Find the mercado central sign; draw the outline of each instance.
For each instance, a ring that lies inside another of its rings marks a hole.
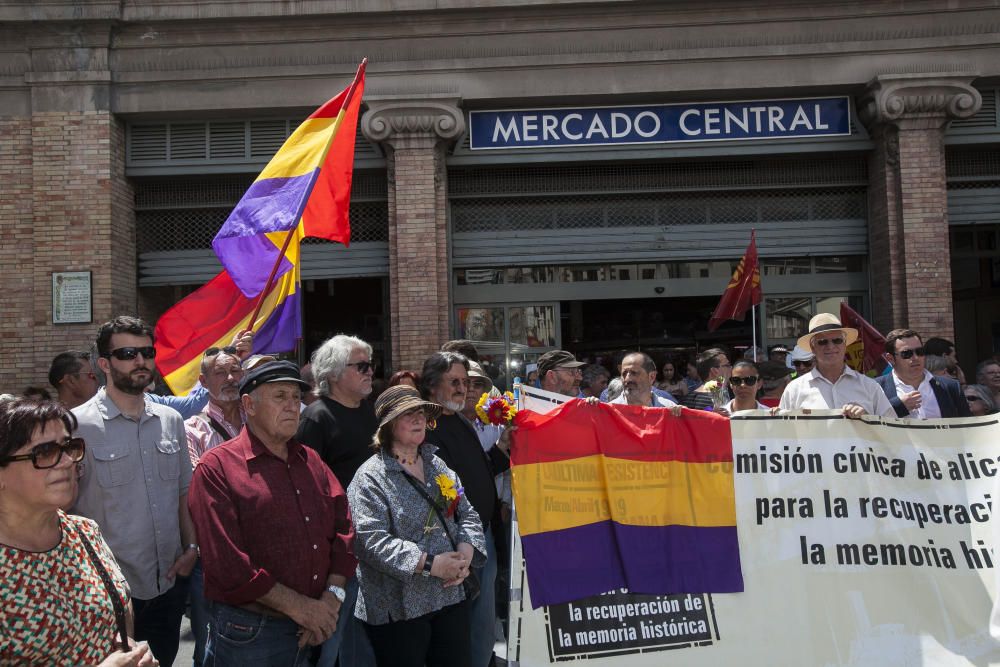
[[[710,141],[755,140],[850,135],[850,103],[847,97],[763,101],[549,109],[486,111],[470,111],[470,148],[474,150]]]

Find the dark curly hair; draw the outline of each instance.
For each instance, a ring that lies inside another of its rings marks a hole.
[[[61,421],[70,435],[77,427],[76,417],[58,402],[20,398],[12,400],[0,402],[0,467],[6,466],[5,459],[26,445],[37,431],[43,429],[50,421]]]

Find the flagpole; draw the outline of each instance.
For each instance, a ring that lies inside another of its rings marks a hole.
[[[756,304],[752,304],[752,332],[753,348],[754,360],[755,364],[758,361],[757,356],[757,338],[756,334],[757,312],[757,308]]]
[[[275,276],[293,237],[295,232],[298,228],[298,223],[296,226],[288,230],[285,240],[272,268],[264,288],[258,295],[254,310],[249,321],[247,328],[252,330],[263,304],[264,300],[272,287]],[[359,79],[365,70],[368,60],[364,58],[358,68],[354,79],[341,106],[340,113],[348,108],[355,91]],[[320,162],[321,165],[325,160],[325,152],[324,157]]]

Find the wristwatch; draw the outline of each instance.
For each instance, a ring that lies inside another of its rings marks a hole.
[[[435,556],[431,554],[427,554],[423,567],[421,574],[424,577],[429,577],[431,574],[432,564]]]
[[[327,586],[326,590],[332,594],[338,599],[340,603],[343,603],[346,597],[346,592],[344,588],[332,584]]]
[[[200,558],[200,549],[198,545],[193,543],[187,545],[186,550],[191,551],[189,550],[194,550],[198,555]]]

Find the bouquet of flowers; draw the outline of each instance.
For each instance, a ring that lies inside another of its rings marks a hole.
[[[713,409],[724,407],[726,404],[725,384],[723,380],[719,379],[714,379],[705,383],[704,387],[711,396],[713,404]]]
[[[454,480],[443,473],[434,478],[438,488],[439,493],[435,503],[438,508],[444,511],[446,517],[450,517],[454,516],[461,498],[464,494],[464,487],[456,487]],[[435,511],[433,506],[429,512],[424,528],[424,534],[429,533],[436,529],[433,527]]]
[[[476,406],[476,413],[482,423],[488,425],[508,425],[513,419],[517,412],[516,402],[511,392],[507,392],[499,396],[492,397],[487,393],[482,396]]]

